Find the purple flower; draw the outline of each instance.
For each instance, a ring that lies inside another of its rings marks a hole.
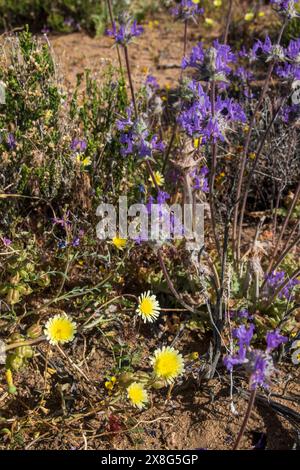
[[[136,119],[133,118],[133,113],[132,106],[126,109],[127,115],[125,118],[119,119],[116,123],[117,129],[121,132],[120,137],[121,149],[121,153],[123,156],[132,155],[142,158],[152,157],[154,152],[163,152],[165,147],[163,142],[159,141],[157,136],[151,136],[146,123],[142,116],[140,116]]]
[[[288,46],[285,50],[285,57],[287,62],[283,64],[277,65],[275,71],[280,78],[287,79],[292,81],[300,79],[300,39],[295,40],[291,40]]]
[[[146,79],[146,83],[145,81],[146,86],[147,86],[154,89],[158,89],[159,87],[158,83],[155,77],[151,75],[148,75]]]
[[[187,21],[191,19],[195,22],[197,22],[197,16],[202,14],[204,13],[204,9],[199,6],[201,5],[196,4],[191,0],[181,0],[179,5],[175,7],[171,10],[172,15],[176,17],[176,19],[180,20]]]
[[[202,143],[205,144],[209,139],[213,139],[215,142],[219,139],[223,141],[225,140],[226,132],[229,129],[232,122],[246,122],[246,116],[241,106],[232,99],[224,99],[218,96],[215,105],[215,115],[212,117],[210,100],[200,85],[198,98],[194,100],[193,104],[182,111],[178,118],[178,122],[188,135],[192,137],[202,137]]]
[[[78,247],[80,244],[80,238],[78,237],[74,237],[73,241],[72,242],[72,246],[74,247]]]
[[[10,132],[7,136],[7,144],[10,150],[11,150],[15,149],[16,145],[16,143],[14,135],[11,133]]]
[[[189,58],[184,58],[182,62],[182,68],[192,67],[196,69],[197,73],[196,79],[199,81],[202,80],[213,80],[219,82],[227,82],[227,76],[231,71],[229,64],[236,61],[236,57],[232,52],[230,46],[222,44],[220,44],[218,40],[215,40],[212,47],[211,47],[204,51],[202,43],[200,43],[193,48]]]
[[[254,325],[250,324],[249,328],[247,329],[245,325],[242,325],[237,328],[233,330],[233,337],[237,339],[238,341],[239,349],[241,349],[245,347],[249,347],[250,345],[251,340],[253,336],[254,330]]]
[[[274,7],[281,15],[285,16],[289,19],[299,16],[296,9],[295,4],[298,3],[298,0],[270,0],[270,3],[275,6]]]
[[[209,192],[208,178],[207,177],[209,170],[207,166],[203,166],[200,170],[196,169],[191,172],[190,176],[192,176],[194,185],[193,184],[193,189],[198,190],[199,190],[205,193]]]
[[[248,329],[243,325],[233,331],[233,337],[238,340],[238,352],[235,354],[231,354],[224,357],[223,362],[228,371],[232,371],[234,366],[243,364],[249,377],[250,388],[254,389],[260,386],[264,388],[269,388],[272,376],[275,370],[271,351],[275,349],[282,343],[287,341],[287,338],[281,335],[278,330],[267,333],[266,337],[267,347],[265,351],[252,348],[250,344],[253,336],[254,326],[252,323]]]
[[[272,351],[272,350],[277,348],[279,345],[288,341],[288,338],[280,334],[280,333],[278,329],[277,329],[272,332],[268,332],[266,336],[267,347],[267,351]]]
[[[268,389],[271,383],[271,378],[275,370],[273,362],[272,356],[266,352],[259,350],[254,350],[250,352],[248,361],[246,365],[246,369],[250,376],[250,388],[253,389],[257,388],[259,386]]]
[[[284,281],[286,275],[285,271],[280,271],[276,272],[272,271],[266,278],[266,286],[273,292],[277,290]],[[300,284],[300,280],[296,279],[292,279],[282,289],[279,293],[278,296],[280,300],[284,297],[289,300],[292,300],[292,292],[295,287]]]
[[[281,117],[284,123],[288,123],[299,119],[300,113],[300,105],[295,104],[290,106],[288,105],[284,106],[281,111]],[[300,75],[299,78],[300,80]]]
[[[82,139],[74,138],[71,143],[70,148],[75,152],[80,153],[84,153],[87,148],[87,143],[85,139]]]
[[[158,192],[157,199],[157,203],[159,204],[163,204],[168,200],[170,199],[170,195],[167,192],[159,190]]]
[[[63,228],[66,229],[71,226],[71,221],[68,219],[69,215],[69,211],[62,217],[64,218],[53,218],[52,221],[54,225],[59,225]]]
[[[265,41],[263,42],[259,40],[255,43],[250,52],[250,60],[256,60],[260,58],[267,62],[273,61],[278,62],[285,62],[285,52],[283,47],[278,44],[273,45],[269,36],[266,36]]]
[[[126,14],[125,14],[119,18],[119,29],[114,21],[112,26],[112,30],[107,30],[107,35],[113,37],[116,43],[125,46],[131,42],[133,38],[141,35],[144,31],[142,27],[137,25],[137,21],[135,20],[132,22],[131,18]]]
[[[12,244],[12,240],[8,239],[10,238],[4,237],[3,236],[2,241],[4,245],[4,246],[8,247]]]

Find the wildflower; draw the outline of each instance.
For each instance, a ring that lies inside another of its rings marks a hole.
[[[203,166],[200,170],[196,169],[191,172],[190,175],[193,179],[193,189],[198,190],[199,190],[205,193],[209,192],[208,178],[207,177],[209,170],[207,166]]]
[[[145,120],[143,116],[140,116],[136,119],[133,118],[133,110],[131,106],[126,109],[127,115],[126,117],[118,120],[116,124],[118,129],[120,132],[121,153],[123,156],[132,155],[136,156],[140,158],[145,158],[153,156],[154,152],[158,151],[161,152],[164,150],[164,143],[158,141],[158,137],[154,135],[151,137]]]
[[[138,306],[136,310],[136,313],[143,319],[144,323],[148,322],[152,322],[156,320],[158,318],[160,311],[160,307],[155,295],[151,295],[149,290],[140,295],[138,299]]]
[[[205,20],[204,19],[206,25],[211,27],[212,25],[213,27],[214,21],[212,18],[206,17]]]
[[[10,238],[4,237],[3,236],[2,241],[5,247],[9,247],[12,243],[12,240],[8,239]]]
[[[278,64],[275,69],[276,74],[281,78],[287,80],[294,81],[300,79],[300,39],[295,40],[291,40],[288,46],[285,50],[286,63],[282,64]]]
[[[273,291],[273,292],[277,290],[284,281],[286,275],[285,271],[277,271],[279,272],[272,271],[266,278],[266,285],[269,290]],[[296,279],[291,279],[287,284],[278,294],[278,298],[281,299],[284,297],[288,299],[292,300],[292,293],[295,287],[300,284],[300,280]]]
[[[213,3],[215,7],[219,7],[222,6],[222,0],[214,0],[214,2]]]
[[[126,246],[126,244],[127,240],[117,236],[113,238],[112,241],[113,244],[117,249],[122,251]]]
[[[181,375],[184,371],[184,363],[182,355],[172,347],[165,347],[165,346],[160,349],[157,349],[154,353],[154,355],[151,360],[156,377],[163,379],[166,383],[173,383],[174,379]]]
[[[268,389],[271,383],[271,378],[275,371],[272,356],[266,352],[259,350],[255,350],[250,352],[248,362],[246,365],[246,369],[250,375],[250,388],[253,389],[259,386]]]
[[[142,27],[138,25],[136,20],[132,21],[129,15],[125,13],[125,14],[121,15],[119,19],[119,29],[115,21],[112,25],[112,30],[107,30],[107,35],[114,38],[116,43],[126,47],[132,41],[134,37],[140,36],[144,31]]]
[[[300,364],[300,349],[296,349],[293,353],[291,358],[293,363],[293,364],[298,365]]]
[[[87,143],[85,139],[82,139],[74,138],[71,143],[70,148],[72,150],[77,153],[84,153],[87,148]]]
[[[218,96],[215,105],[215,113],[212,117],[211,110],[211,104],[209,98],[203,91],[200,85],[198,98],[194,100],[193,104],[182,111],[178,118],[179,123],[189,136],[194,137],[202,134],[202,143],[205,144],[209,138],[215,142],[219,140],[226,141],[226,131],[229,129],[232,122],[246,122],[246,116],[241,106],[232,99],[228,98],[224,99]]]
[[[288,338],[287,338],[280,334],[278,329],[276,329],[276,330],[272,332],[268,332],[266,337],[267,345],[267,350],[270,351],[277,348],[279,345],[288,341]]]
[[[7,144],[10,150],[14,150],[16,146],[16,143],[14,135],[11,133],[9,133],[7,137]]]
[[[300,340],[296,340],[292,343],[291,348],[291,349],[300,348]]]
[[[71,221],[69,219],[69,211],[67,211],[63,216],[62,218],[58,218],[56,217],[52,219],[52,221],[54,225],[58,225],[65,229],[66,230],[72,225]]]
[[[153,174],[155,179],[156,185],[154,184],[154,180],[153,182],[151,175],[149,178],[150,183],[151,182],[153,187],[157,186],[155,185],[159,186],[159,187],[163,185],[165,181],[164,176],[158,171],[154,171]]]
[[[59,314],[52,317],[54,318],[49,319],[45,326],[44,333],[46,335],[46,339],[53,345],[61,344],[73,341],[75,335],[77,330],[76,324],[65,314],[59,315]]]
[[[174,7],[171,12],[173,16],[175,16],[177,20],[182,20],[184,21],[193,20],[196,24],[197,20],[197,16],[202,14],[204,13],[204,9],[199,6],[200,1],[194,0],[181,0],[181,1],[178,6]]]
[[[281,15],[286,17],[289,19],[295,18],[295,17],[299,16],[296,9],[295,4],[298,3],[298,0],[271,0],[270,2],[273,6],[274,4],[274,9]]]
[[[252,323],[248,329],[243,325],[233,331],[233,337],[238,340],[238,349],[237,353],[226,355],[223,361],[227,370],[232,371],[235,365],[244,365],[249,378],[249,382],[250,388],[254,389],[259,386],[265,388],[269,388],[272,376],[275,371],[273,360],[271,353],[273,349],[277,348],[281,343],[286,342],[286,338],[280,334],[278,330],[272,332],[268,332],[266,336],[267,347],[265,351],[261,350],[253,349],[250,344],[254,330],[254,326]]]
[[[253,20],[254,18],[254,13],[252,12],[247,12],[244,17],[245,21],[248,21],[249,22]]]
[[[260,39],[255,43],[250,52],[250,60],[256,60],[260,58],[267,62],[273,61],[278,62],[285,62],[285,52],[283,47],[278,44],[273,45],[268,35],[263,43]]]
[[[212,46],[205,50],[204,49],[202,43],[198,43],[198,45],[193,48],[189,58],[184,58],[182,62],[182,68],[191,67],[197,69],[197,80],[211,80],[225,82],[227,81],[226,77],[231,71],[229,64],[236,61],[236,57],[232,52],[230,46],[222,44],[217,40],[215,40]]]
[[[159,87],[158,83],[155,77],[151,75],[148,75],[146,79],[146,83],[145,81],[146,86],[150,87],[154,89],[158,89]]]
[[[84,167],[89,166],[90,166],[92,162],[90,157],[84,157],[82,160],[81,154],[78,154],[76,157],[76,161]]]
[[[148,396],[147,392],[142,384],[137,382],[133,382],[127,389],[127,393],[128,397],[133,405],[140,409],[144,408],[148,401]]]
[[[110,392],[112,391],[115,385],[117,380],[115,376],[112,377],[108,380],[106,381],[104,385],[106,389]]]

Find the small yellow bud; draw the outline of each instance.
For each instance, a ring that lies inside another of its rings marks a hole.
[[[247,13],[246,14],[244,18],[246,22],[247,20],[248,22],[253,20],[254,16],[254,13],[253,12],[249,12]]]

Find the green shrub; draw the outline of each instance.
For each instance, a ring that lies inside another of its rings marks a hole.
[[[0,194],[15,194],[15,205],[8,196],[0,197],[1,211],[5,215],[0,223],[7,225],[11,223],[17,206],[29,198],[37,204],[46,201],[54,205],[61,205],[73,199],[72,196],[76,191],[77,197],[75,204],[84,209],[92,206],[94,196],[108,190],[108,178],[103,178],[103,174],[111,175],[115,184],[122,178],[122,166],[125,162],[120,158],[118,143],[114,140],[112,131],[117,115],[123,112],[127,102],[127,98],[123,80],[114,78],[114,69],[105,70],[99,83],[88,74],[78,77],[78,85],[73,95],[69,99],[61,81],[47,41],[33,38],[26,30],[17,36],[8,37],[3,45],[0,63],[0,81],[5,89],[6,104],[0,104]],[[83,140],[86,147],[81,153],[74,147],[75,139]],[[119,162],[114,167],[113,162]]]

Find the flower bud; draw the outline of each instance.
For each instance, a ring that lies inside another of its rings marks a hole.
[[[12,353],[8,355],[6,361],[6,367],[15,371],[18,371],[23,365],[23,358],[14,353]]]
[[[17,355],[21,358],[27,359],[32,357],[33,355],[33,350],[31,346],[29,345],[26,345],[18,347],[16,350],[15,349]]]
[[[166,386],[166,382],[165,381],[161,379],[158,379],[156,380],[155,381],[151,386],[153,386],[151,387],[157,390],[164,388]]]
[[[118,382],[120,387],[122,387],[127,388],[133,381],[134,383],[135,378],[133,373],[127,372],[123,372],[118,378]]]
[[[40,325],[36,324],[33,325],[27,329],[26,333],[27,337],[32,338],[30,339],[35,339],[39,338],[42,334],[42,328]]]
[[[9,305],[13,305],[19,302],[20,298],[20,294],[18,290],[16,289],[9,289],[6,298],[6,300]]]

